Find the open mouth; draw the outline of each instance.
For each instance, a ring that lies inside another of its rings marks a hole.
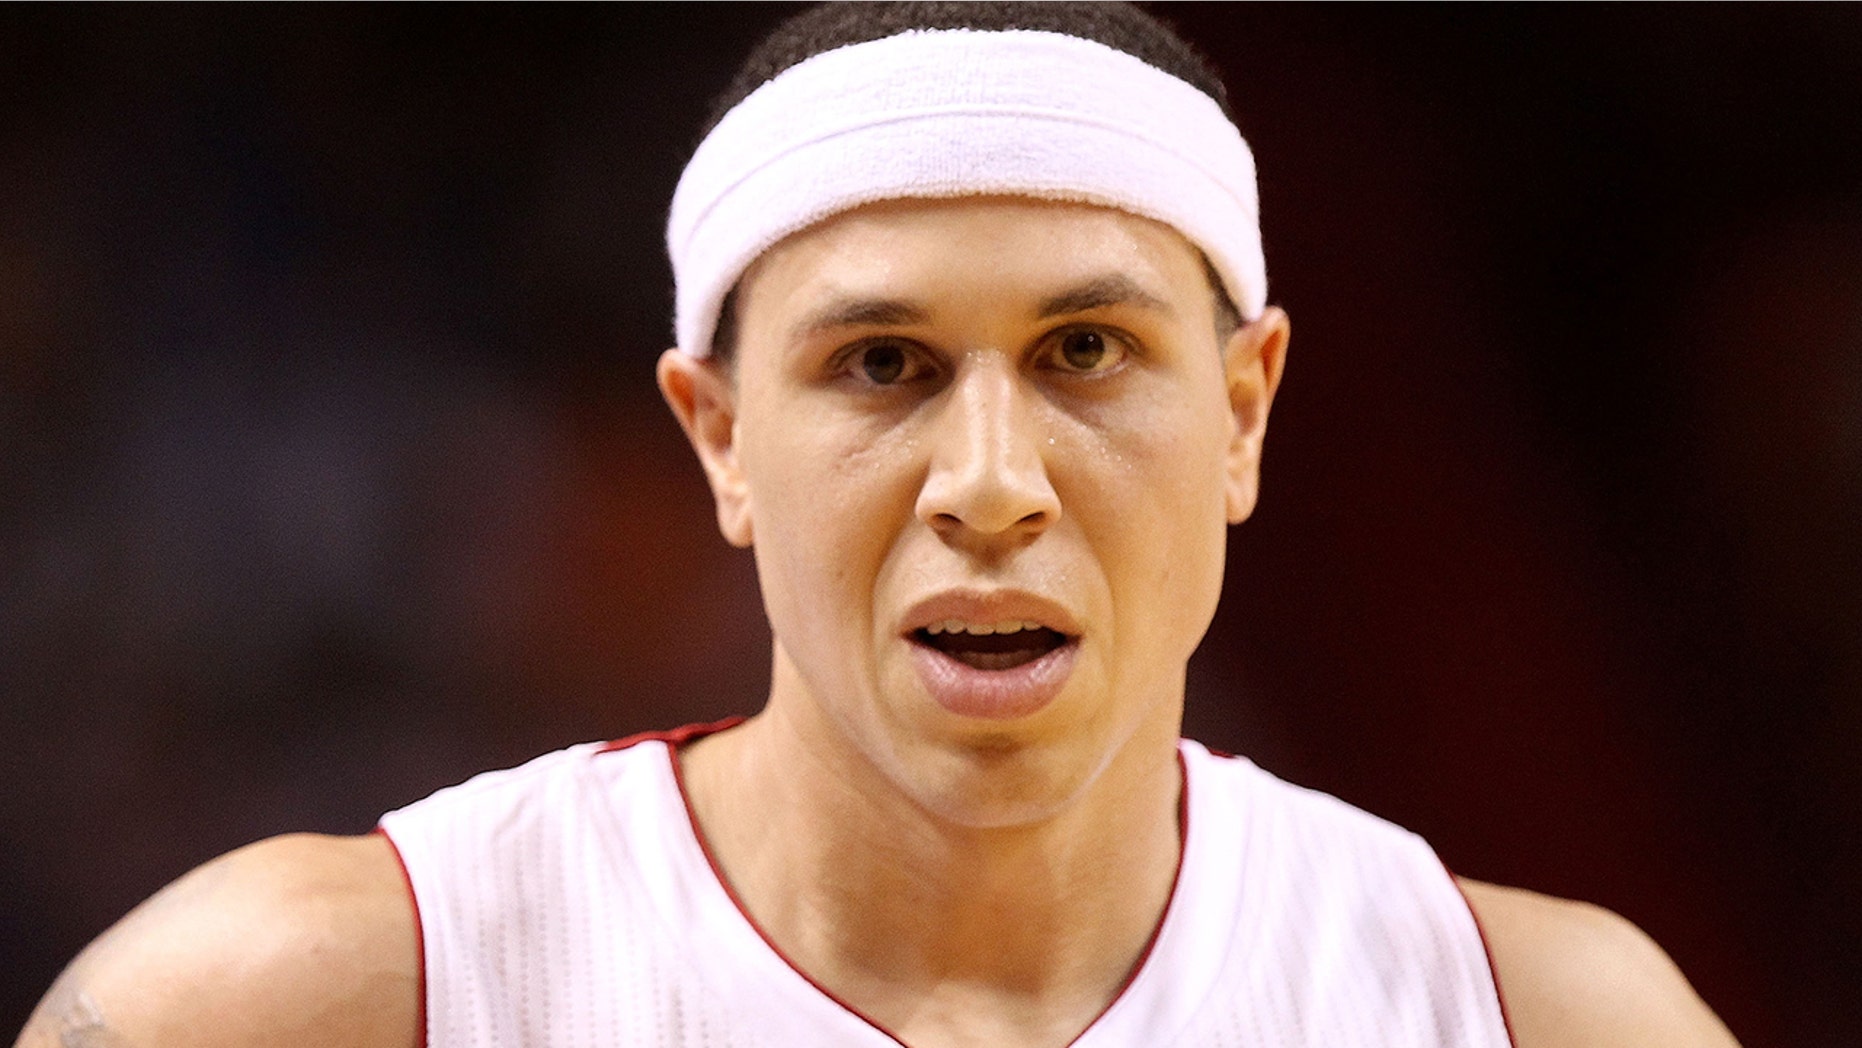
[[[1070,638],[1065,634],[1032,621],[1024,621],[983,624],[946,620],[913,631],[910,639],[975,669],[993,671],[1008,670],[1033,662],[1067,644]]]

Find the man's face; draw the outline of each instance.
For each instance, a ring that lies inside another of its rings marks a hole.
[[[1221,588],[1227,526],[1252,510],[1259,445],[1286,331],[1278,310],[1219,345],[1213,295],[1200,255],[1169,227],[1105,208],[992,199],[884,204],[848,213],[780,243],[741,282],[734,386],[705,365],[680,365],[716,383],[711,432],[687,418],[714,485],[727,538],[752,545],[777,651],[771,714],[787,717],[815,750],[857,775],[879,774],[919,802],[963,822],[1002,825],[1050,814],[1100,777],[1134,739],[1175,740],[1186,662],[1208,626]]]

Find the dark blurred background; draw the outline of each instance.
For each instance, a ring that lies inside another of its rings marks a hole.
[[[352,833],[432,789],[561,745],[758,707],[769,647],[749,558],[717,538],[702,480],[650,381],[670,326],[662,214],[709,97],[782,6],[8,7],[0,10],[0,899],[0,1035],[9,1036],[66,959],[138,900],[215,853],[288,829]],[[1234,533],[1226,603],[1192,670],[1190,733],[1423,831],[1458,872],[1603,902],[1651,930],[1748,1045],[1854,1045],[1862,1025],[1862,542],[1862,7],[1383,8],[1161,6],[1223,67],[1260,164],[1270,273],[1296,330],[1257,519]]]

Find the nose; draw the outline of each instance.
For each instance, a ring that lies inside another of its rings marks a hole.
[[[1036,411],[1038,394],[1025,390],[1011,362],[971,359],[947,391],[948,396],[924,437],[930,448],[929,470],[915,507],[917,516],[950,543],[991,546],[1024,542],[1052,525],[1060,516],[1060,502],[1049,478],[1046,450],[1049,445]]]

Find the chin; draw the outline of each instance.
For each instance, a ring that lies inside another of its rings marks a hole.
[[[976,829],[1001,829],[1035,824],[1054,818],[1076,803],[1110,762],[1111,753],[1078,730],[1061,735],[992,723],[938,742],[923,740],[898,755],[898,762],[890,771],[895,783],[922,808],[951,824]]]

